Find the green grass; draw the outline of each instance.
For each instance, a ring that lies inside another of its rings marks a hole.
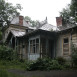
[[[18,70],[26,70],[26,68],[28,64],[28,61],[24,61],[24,62],[16,61],[16,60],[15,61],[0,60],[0,77],[27,77],[23,75],[15,74],[14,73],[11,73],[7,71],[8,69],[16,69],[17,70],[18,69]],[[36,77],[36,76],[31,76],[31,77]],[[37,77],[38,77],[38,76]]]
[[[25,76],[18,75],[16,74],[10,73],[3,69],[0,69],[0,77],[23,77]]]
[[[8,73],[8,77],[26,77],[28,76],[21,75],[10,73]],[[39,76],[30,76],[33,77],[41,77]]]
[[[12,74],[14,73],[7,72],[7,70],[1,69],[0,70],[0,77],[25,77],[27,76],[16,74]],[[38,76],[30,76],[33,77],[40,77]]]
[[[16,69],[25,70],[26,66],[26,62],[15,61],[11,61],[1,60],[0,63],[0,69]]]
[[[8,77],[25,77],[22,75],[14,74],[12,73],[8,73]]]

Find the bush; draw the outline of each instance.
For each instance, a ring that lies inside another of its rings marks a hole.
[[[61,65],[59,64],[57,60],[52,60],[52,62],[50,64],[50,70],[58,70],[59,69],[60,70],[61,69]]]
[[[72,62],[76,67],[77,65],[77,49],[73,44],[72,48],[72,52],[71,56]]]
[[[61,67],[58,62],[57,60],[53,60],[49,58],[45,57],[47,58],[41,58],[43,59],[39,58],[39,59],[35,61],[30,64],[28,69],[26,69],[30,71],[33,70],[48,70],[61,69]]]
[[[57,57],[56,59],[60,65],[64,65],[66,61],[67,60],[62,57]]]
[[[12,60],[14,57],[14,53],[12,49],[7,47],[7,46],[4,45],[0,45],[0,59],[5,60]]]

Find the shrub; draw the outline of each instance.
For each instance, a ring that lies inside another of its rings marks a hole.
[[[12,60],[14,56],[14,53],[12,49],[7,47],[8,46],[2,45],[0,45],[0,59],[7,60]]]
[[[77,65],[77,49],[73,44],[72,48],[72,52],[71,56],[72,62],[76,67]]]
[[[66,61],[67,60],[62,57],[57,57],[56,59],[60,65],[64,65]]]
[[[61,67],[58,62],[57,60],[53,60],[49,58],[45,57],[47,58],[41,58],[43,59],[39,58],[39,59],[35,61],[30,64],[28,69],[26,69],[31,71],[32,70],[48,70],[61,69]]]
[[[58,70],[59,69],[60,70],[61,69],[61,65],[59,64],[57,60],[52,60],[52,62],[50,64],[50,70]]]

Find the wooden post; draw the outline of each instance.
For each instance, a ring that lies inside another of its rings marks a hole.
[[[30,40],[28,40],[29,44],[28,49],[28,61],[30,58]]]
[[[41,45],[41,39],[39,35],[39,48],[40,58],[42,58],[42,54]]]
[[[15,38],[15,51],[16,49],[16,36]]]
[[[46,55],[47,57],[48,47],[48,39],[46,39]]]
[[[56,55],[56,50],[55,47],[56,49],[55,45],[56,43],[54,39],[54,56],[53,56],[55,59]]]

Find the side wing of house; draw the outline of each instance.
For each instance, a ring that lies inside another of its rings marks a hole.
[[[76,32],[77,27],[69,29],[68,30],[62,31],[58,34],[56,44],[56,57],[63,57],[69,60],[70,60],[70,58],[72,51],[72,43],[76,48],[77,46],[77,30]]]

